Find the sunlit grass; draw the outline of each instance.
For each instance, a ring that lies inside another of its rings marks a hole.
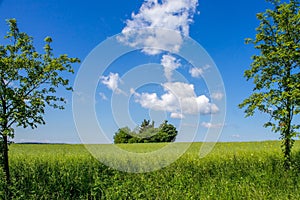
[[[101,163],[90,154],[83,145],[36,145],[14,144],[10,146],[10,158],[12,181],[11,191],[14,199],[300,199],[300,143],[296,142],[293,151],[294,168],[288,172],[283,171],[282,161],[281,144],[277,142],[268,142],[226,143],[217,143],[212,152],[203,158],[199,158],[199,151],[202,143],[194,143],[183,156],[167,167],[150,173],[127,173],[116,170]],[[155,151],[162,148],[168,144],[132,144],[128,145],[118,145],[123,149],[133,152],[141,153]],[[126,157],[119,157],[112,152],[107,155],[116,160],[123,159],[120,163],[126,163]],[[134,163],[129,163],[130,167],[135,167]],[[169,157],[162,153],[161,157]],[[174,145],[179,148],[181,143]]]

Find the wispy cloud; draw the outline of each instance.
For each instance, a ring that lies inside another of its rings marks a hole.
[[[190,69],[189,72],[190,73],[192,77],[197,78],[201,77],[203,75],[204,71],[202,68],[200,68],[194,67]]]
[[[108,100],[108,99],[104,93],[100,92],[99,94],[102,100]]]
[[[215,92],[211,94],[211,98],[215,100],[222,100],[224,96],[224,94],[220,92]]]
[[[75,90],[73,94],[75,95],[73,96],[77,96],[75,98],[78,104],[79,103],[86,103],[90,101],[92,100],[90,99],[94,99],[92,97],[87,94],[83,92],[79,92]]]
[[[242,137],[238,134],[234,134],[232,135],[231,136],[231,137],[235,138],[239,138]]]
[[[202,122],[201,125],[202,127],[209,128],[218,128],[223,127],[226,125],[221,123],[214,124],[210,122]]]
[[[192,67],[189,71],[190,75],[194,78],[198,78],[202,77],[202,75],[206,72],[204,71],[210,68],[210,66],[208,65],[206,65],[202,67]]]

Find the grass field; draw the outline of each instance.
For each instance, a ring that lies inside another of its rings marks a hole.
[[[300,142],[296,142],[293,151],[294,168],[288,172],[283,171],[280,142],[266,142],[230,143],[217,143],[212,152],[203,158],[199,159],[199,149],[203,143],[194,143],[183,156],[171,165],[160,170],[148,173],[128,173],[119,171],[102,164],[92,156],[83,145],[78,145],[14,144],[10,146],[10,160],[12,183],[10,189],[14,199],[135,199],[300,199]],[[166,144],[132,144],[130,145],[121,145],[118,147],[134,152],[147,152],[161,148]],[[0,199],[5,199],[4,192],[1,192]],[[119,159],[115,154],[110,155],[117,160]],[[160,155],[166,157],[169,155]]]

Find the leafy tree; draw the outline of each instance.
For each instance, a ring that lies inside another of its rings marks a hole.
[[[118,144],[119,143],[129,143],[129,140],[133,138],[131,131],[128,127],[123,127],[125,128],[120,128],[116,134],[114,136],[114,143]]]
[[[253,62],[250,69],[245,71],[244,75],[248,80],[253,78],[255,86],[252,94],[239,105],[239,108],[246,107],[245,112],[247,117],[253,115],[256,110],[269,114],[271,118],[264,126],[271,127],[273,132],[280,132],[283,143],[282,144],[285,161],[284,162],[285,168],[289,169],[291,165],[291,150],[294,142],[293,138],[299,135],[299,123],[295,122],[295,116],[300,113],[300,35],[300,24],[299,1],[292,0],[288,3],[282,3],[278,0],[269,0],[275,8],[266,10],[265,12],[257,14],[257,17],[260,21],[255,39],[246,39],[246,43],[251,43],[255,45],[255,49],[259,50],[261,54],[252,56]]]
[[[165,121],[157,128],[154,127],[154,122],[150,123],[150,120],[144,120],[141,125],[138,131],[132,131],[127,127],[119,129],[115,134],[114,139],[114,143],[149,143],[170,142],[174,142],[178,133],[176,129],[176,127],[171,124],[168,124],[168,121]]]
[[[158,134],[160,141],[161,142],[174,142],[178,133],[178,130],[177,132],[176,127],[171,124],[168,124],[168,121],[166,120],[165,119],[164,123],[161,124],[159,130],[160,130]]]
[[[72,63],[81,62],[76,58],[70,58],[65,54],[58,57],[54,57],[50,44],[53,40],[49,37],[45,38],[44,54],[38,53],[33,45],[33,38],[24,33],[19,31],[15,18],[7,20],[10,29],[5,37],[8,41],[8,45],[0,45],[0,136],[2,141],[1,148],[1,152],[3,159],[3,166],[6,176],[6,180],[9,185],[10,180],[8,156],[8,148],[9,138],[14,138],[14,127],[16,126],[36,128],[40,124],[45,124],[44,115],[46,105],[54,108],[63,109],[66,102],[64,98],[55,95],[57,89],[61,86],[68,90],[73,90],[69,85],[69,80],[62,77],[62,72],[66,72],[73,73]]]
[[[147,120],[145,118],[141,125],[139,131],[139,133],[143,133],[144,132],[149,128],[154,128],[154,120],[150,125],[150,120]]]
[[[132,137],[132,138],[128,140],[128,143],[132,144],[135,143],[141,143],[141,142],[140,138],[136,137]]]
[[[151,127],[147,127],[149,128],[145,129],[142,133],[136,134],[136,137],[140,138],[140,143],[145,143],[156,142],[158,142],[154,140],[156,135],[158,134],[159,130],[158,128]]]

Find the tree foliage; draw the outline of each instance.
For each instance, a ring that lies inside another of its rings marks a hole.
[[[270,120],[263,126],[267,127],[271,127],[273,132],[280,132],[283,143],[283,151],[285,159],[285,165],[287,169],[291,166],[291,151],[294,141],[294,137],[299,134],[299,122],[295,121],[295,116],[300,114],[300,25],[299,0],[292,0],[288,3],[282,3],[278,0],[269,0],[275,8],[266,10],[265,12],[257,14],[260,24],[256,29],[257,33],[255,39],[246,39],[246,43],[252,43],[260,54],[252,56],[253,62],[250,69],[245,71],[245,76],[248,80],[253,79],[254,85],[253,93],[238,106],[245,107],[246,116],[252,116],[256,110],[266,113],[270,116]]]
[[[114,143],[129,143],[129,140],[132,139],[131,130],[127,127],[123,127],[125,128],[120,128],[116,134],[115,133],[114,139]]]
[[[141,125],[139,129],[139,133],[143,133],[144,132],[148,130],[146,129],[153,128],[154,128],[154,122],[153,120],[151,124],[150,121],[151,120],[147,120],[145,118]]]
[[[132,131],[127,127],[121,128],[115,133],[114,138],[114,143],[152,143],[167,142],[171,142],[175,141],[178,132],[175,127],[171,124],[168,124],[168,121],[165,121],[157,128],[154,127],[154,122],[150,123],[150,120],[144,120],[138,130],[140,131]]]
[[[45,108],[47,105],[54,108],[63,109],[66,101],[63,97],[56,96],[57,89],[61,86],[68,90],[73,90],[69,85],[69,80],[61,76],[65,72],[74,73],[71,64],[79,62],[78,58],[70,58],[65,54],[55,58],[51,45],[52,40],[49,36],[45,38],[44,54],[41,54],[37,52],[33,44],[33,38],[24,33],[19,31],[15,18],[7,20],[9,26],[9,30],[6,35],[7,45],[0,45],[0,135],[2,142],[1,152],[3,156],[4,168],[6,172],[7,179],[9,182],[8,153],[8,138],[14,138],[14,127],[19,126],[26,128],[28,127],[35,128],[40,124],[45,124],[44,118]]]

